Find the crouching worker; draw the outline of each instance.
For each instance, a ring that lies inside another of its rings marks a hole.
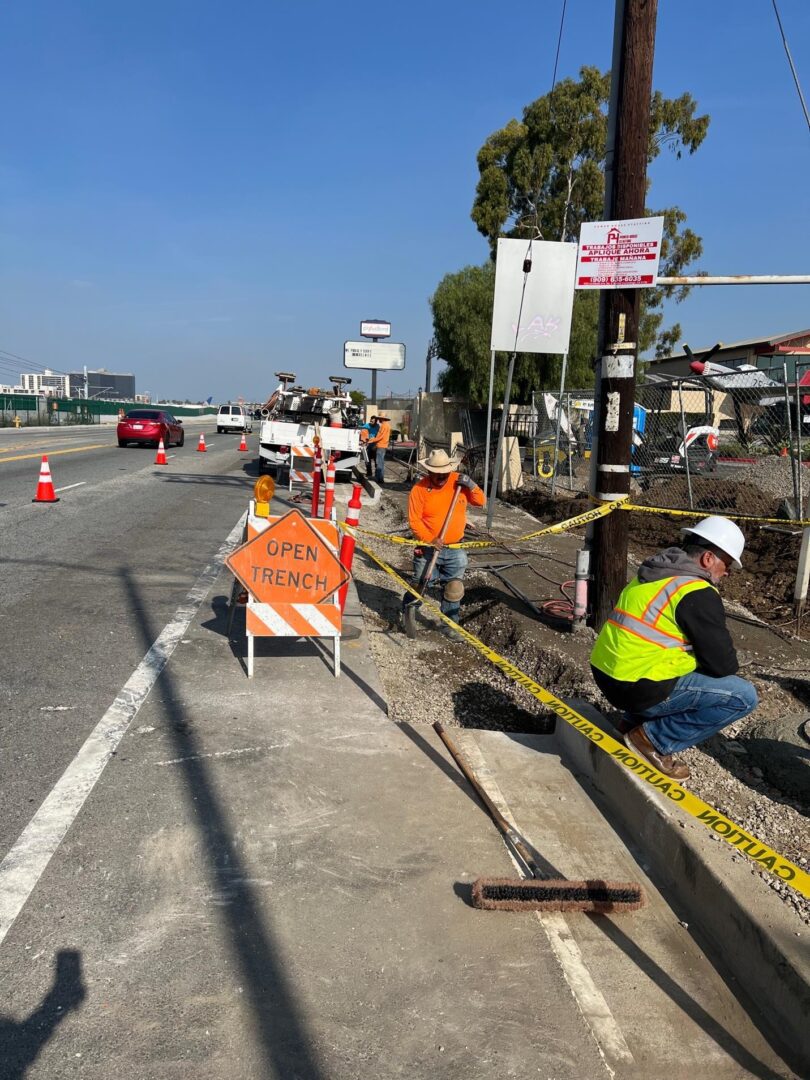
[[[610,704],[626,713],[621,729],[624,742],[632,752],[669,777],[685,781],[690,769],[673,755],[711,737],[731,723],[751,713],[757,705],[757,692],[749,682],[737,676],[738,660],[726,623],[723,606],[717,586],[732,566],[739,570],[745,540],[740,528],[727,518],[713,515],[682,531],[682,547],[669,547],[641,564],[637,576],[621,593],[617,605],[599,633],[590,658],[594,680]]]
[[[418,463],[427,474],[411,489],[408,507],[409,524],[414,535],[422,544],[414,549],[414,585],[420,591],[434,581],[443,585],[441,609],[450,619],[457,620],[464,591],[462,580],[468,561],[466,550],[446,547],[464,539],[467,505],[484,506],[485,494],[471,478],[456,471],[457,462],[443,450],[435,450]],[[410,637],[416,637],[416,612],[420,603],[411,593],[405,593],[402,603],[404,628]],[[437,556],[429,583],[423,580],[435,552]],[[447,634],[453,633],[446,627]]]

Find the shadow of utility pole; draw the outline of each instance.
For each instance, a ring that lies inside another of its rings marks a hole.
[[[207,861],[212,890],[230,901],[220,909],[231,950],[241,972],[265,1063],[265,1076],[287,1080],[292,1077],[305,1077],[309,1080],[326,1080],[316,1059],[291,985],[282,967],[282,959],[253,888],[239,849],[230,833],[226,816],[202,758],[203,747],[199,744],[188,722],[170,668],[167,664],[158,681],[167,732],[172,739],[203,848]],[[129,572],[125,569],[120,573],[129,599],[128,609],[137,619],[145,650],[150,648],[157,635],[150,626],[145,613],[147,606]]]

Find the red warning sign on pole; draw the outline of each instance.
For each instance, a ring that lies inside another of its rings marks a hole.
[[[577,289],[616,289],[654,287],[658,274],[664,218],[660,216],[633,220],[590,222],[582,223],[575,280]]]
[[[273,522],[226,558],[226,564],[257,602],[268,604],[297,603],[321,604],[328,600],[349,578],[336,553],[298,510],[293,510]]]

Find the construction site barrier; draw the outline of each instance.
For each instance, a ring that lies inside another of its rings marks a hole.
[[[798,528],[810,527],[810,520],[800,519],[761,517],[759,516],[737,514],[723,511],[695,510],[687,510],[641,505],[622,500],[618,507],[623,510],[665,515],[685,516],[695,518],[701,518],[713,513],[721,514],[730,520],[753,524],[774,524],[794,526]]]
[[[358,547],[406,591],[419,599],[431,612],[506,676],[523,688],[620,765],[633,773],[719,837],[753,861],[757,867],[772,874],[804,896],[810,898],[810,875],[738,825],[721,812],[691,793],[675,781],[659,772],[635,755],[625,746],[532,679],[518,668],[443,613],[371,550],[358,541]]]

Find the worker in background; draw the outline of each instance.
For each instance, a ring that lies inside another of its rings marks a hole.
[[[384,473],[385,455],[391,439],[391,423],[389,418],[382,416],[372,417],[372,423],[376,420],[378,427],[376,434],[371,435],[368,445],[369,450],[373,449],[375,456],[375,478],[379,485],[384,486]]]
[[[441,611],[453,620],[457,620],[464,591],[462,580],[468,561],[467,551],[446,546],[463,540],[466,527],[467,505],[485,506],[484,492],[470,477],[456,471],[457,462],[443,450],[437,448],[417,464],[427,473],[411,489],[408,505],[408,519],[413,534],[422,544],[414,549],[414,581],[421,588],[423,575],[435,549],[439,550],[431,580],[443,584]],[[407,592],[402,599],[403,620],[415,627],[415,615],[421,602]],[[461,490],[451,518],[447,521],[454,493],[457,488]],[[443,632],[452,635],[450,628],[443,625]],[[444,527],[444,539],[438,539]]]
[[[370,445],[371,439],[376,436],[379,430],[378,418],[372,415],[370,419],[359,428],[360,433],[361,445],[365,447],[366,471],[367,478],[372,478],[376,454],[375,448]]]
[[[671,547],[642,562],[636,578],[622,591],[617,604],[598,635],[590,659],[594,679],[607,700],[626,715],[619,729],[628,748],[663,774],[680,781],[689,778],[689,768],[673,755],[705,740],[754,710],[758,701],[754,686],[737,675],[738,661],[717,586],[732,567],[740,570],[745,538],[738,526],[725,517],[711,516],[681,531],[684,539],[681,547]]]

